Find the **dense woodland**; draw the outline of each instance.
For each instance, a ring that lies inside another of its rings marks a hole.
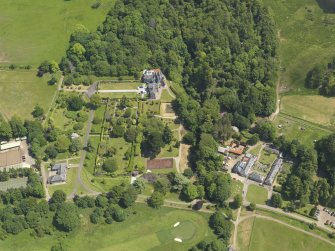
[[[333,58],[331,62],[330,62],[326,65],[316,65],[313,69],[308,72],[305,81],[305,86],[308,88],[315,89],[319,88],[319,92],[321,95],[330,96],[335,96],[335,58]]]
[[[221,1],[217,0],[207,1],[156,1],[152,0],[142,1],[137,1],[117,1],[114,8],[110,11],[105,21],[96,32],[89,33],[83,26],[72,34],[69,48],[60,65],[62,70],[68,74],[65,80],[70,79],[79,79],[81,75],[114,76],[133,75],[137,78],[143,69],[153,67],[159,67],[170,80],[183,84],[188,95],[184,97],[178,99],[180,114],[188,127],[193,128],[205,121],[208,125],[202,131],[214,133],[214,127],[221,127],[222,122],[218,115],[220,110],[231,113],[229,120],[242,128],[248,127],[257,115],[269,115],[275,108],[274,85],[275,56],[277,45],[273,23],[269,17],[267,12],[257,0],[249,1],[231,0]],[[195,111],[201,104],[205,107],[199,118]],[[206,104],[212,109],[213,116],[207,115]],[[187,96],[193,97],[188,100]]]

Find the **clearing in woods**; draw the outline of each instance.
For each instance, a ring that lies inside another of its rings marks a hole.
[[[102,4],[97,10],[90,7],[96,1],[90,0],[73,0],[69,1],[49,0],[30,0],[32,1],[20,0],[12,1],[0,0],[0,52],[1,50],[0,58],[2,63],[29,64],[35,66],[39,65],[44,60],[54,60],[59,61],[65,54],[70,36],[77,24],[81,24],[91,31],[96,30],[98,24],[102,23],[106,16],[114,1],[102,0]]]

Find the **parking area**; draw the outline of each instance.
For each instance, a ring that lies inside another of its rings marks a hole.
[[[335,228],[335,210],[332,210],[325,207],[318,207],[318,209],[315,214],[319,221],[326,225],[327,225],[332,228]]]

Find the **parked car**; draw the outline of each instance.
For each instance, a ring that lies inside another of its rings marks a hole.
[[[328,225],[329,224],[329,220],[328,219],[325,223],[325,225]]]

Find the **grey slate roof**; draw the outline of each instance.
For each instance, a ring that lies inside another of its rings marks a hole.
[[[272,185],[276,176],[281,169],[283,160],[282,158],[277,158],[273,164],[270,171],[267,176],[264,182],[267,185]]]
[[[67,164],[65,163],[61,163],[53,165],[51,169],[52,171],[56,171],[56,175],[54,175],[48,178],[48,183],[52,184],[53,183],[61,182],[65,182],[66,180]]]

